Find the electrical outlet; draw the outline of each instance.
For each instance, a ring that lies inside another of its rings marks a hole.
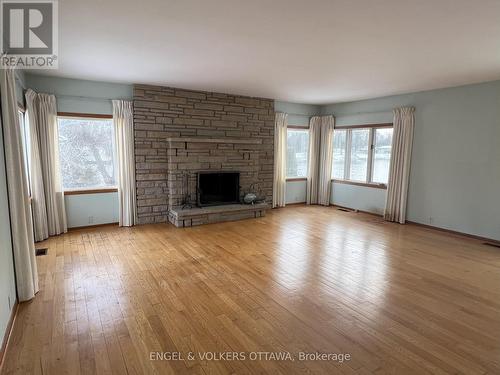
[[[89,216],[88,219],[88,223],[91,224],[94,222],[94,217],[93,216]]]
[[[433,224],[434,219],[432,218],[434,217],[429,217],[429,223],[432,224]]]

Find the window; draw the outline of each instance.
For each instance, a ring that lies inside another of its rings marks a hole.
[[[332,178],[336,180],[351,181],[355,183],[361,183],[382,185],[388,183],[389,168],[392,140],[393,128],[386,125],[382,126],[373,126],[337,129],[334,131],[333,146]]]
[[[367,162],[368,160],[369,138],[370,133],[369,129],[356,129],[351,131],[351,148],[350,157],[349,180],[365,182],[366,180],[368,166]]]
[[[27,114],[21,110],[18,110],[18,114],[21,131],[21,136],[24,164],[24,171],[26,176],[26,180],[28,183],[28,189],[30,192],[29,173],[29,163],[30,147],[29,128],[27,118]]]
[[[308,161],[309,135],[308,129],[287,129],[287,178],[303,178],[307,177]]]
[[[375,129],[374,137],[373,150],[373,166],[372,181],[376,183],[388,183],[390,157],[391,155],[392,138],[393,128],[381,128],[379,129]]]
[[[333,145],[333,167],[332,175],[334,179],[344,179],[345,170],[346,154],[346,142],[347,130],[338,130],[334,132]]]
[[[59,149],[63,186],[65,190],[107,188],[116,186],[115,167],[114,133],[112,119],[101,119],[66,117],[58,117],[59,139]]]

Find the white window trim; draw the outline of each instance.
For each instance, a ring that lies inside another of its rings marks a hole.
[[[346,130],[346,139],[344,167],[344,179],[337,179],[332,177],[332,181],[335,182],[355,185],[372,187],[386,189],[388,184],[384,183],[373,182],[373,167],[375,147],[375,131],[379,129],[392,128],[392,124],[379,124],[381,125],[352,126],[348,126],[336,128],[335,130]],[[350,179],[351,155],[352,139],[352,129],[361,130],[369,129],[369,149],[367,163],[367,171],[365,181],[354,180]]]
[[[96,186],[80,188],[63,188],[64,195],[79,195],[90,194],[111,193],[118,192],[118,188],[117,184],[112,186]],[[70,112],[58,112],[57,117],[57,121],[60,119],[69,119],[84,120],[108,121],[113,120],[113,115],[99,114],[76,113]],[[117,157],[113,138],[113,157],[115,164]]]
[[[29,156],[30,146],[28,140],[29,134],[29,130],[27,129],[26,116],[26,112],[23,106],[18,105],[18,114],[22,123],[19,124],[21,128],[22,145],[23,157],[24,168],[28,183],[28,192],[31,197],[31,186],[29,182],[31,177],[30,168],[30,161]]]

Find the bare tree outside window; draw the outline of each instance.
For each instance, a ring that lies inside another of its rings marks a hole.
[[[66,118],[62,117],[58,118],[60,159],[63,184],[64,189],[98,188],[103,187],[112,187],[116,186],[115,168],[114,157],[115,153],[113,145],[114,133],[112,119],[102,119]]]

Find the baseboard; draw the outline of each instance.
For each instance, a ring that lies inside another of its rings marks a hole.
[[[293,206],[297,206],[306,205],[306,202],[296,202],[292,203],[286,203],[285,206],[270,207],[270,209],[274,210],[279,209],[287,208]]]
[[[78,230],[87,229],[97,228],[109,226],[116,226],[120,224],[118,222],[114,222],[112,223],[97,224],[95,225],[83,226],[68,228],[68,231],[74,231]]]
[[[500,246],[500,240],[497,240],[485,237],[470,234],[452,230],[426,224],[410,221],[407,220],[406,223],[415,225],[434,230],[443,232],[454,235],[461,236],[477,240],[495,245]],[[375,213],[362,210],[354,209],[349,207],[337,205],[330,205],[329,207],[345,209],[355,213],[357,212],[371,215],[383,218],[383,215]],[[304,205],[306,202],[300,202],[288,204],[284,207],[295,205]]]
[[[316,204],[310,205],[311,206],[318,206],[325,207],[340,208],[345,209],[355,213],[357,212],[372,215],[379,217],[383,217],[383,215],[367,211],[352,208],[343,206],[330,204],[329,206],[324,206]],[[295,202],[293,203],[287,203],[285,207],[284,208],[291,206],[307,205],[306,202]],[[278,208],[282,208],[284,207],[280,207]]]
[[[496,245],[500,245],[500,240],[497,240],[485,237],[475,235],[461,232],[439,227],[421,223],[410,221],[406,221],[406,223],[411,224],[429,229],[435,230],[451,234],[470,238],[485,242],[491,243]]]
[[[383,215],[367,211],[356,209],[355,209],[348,207],[337,205],[331,205],[331,207],[336,208],[340,208],[348,210],[356,213],[357,212],[371,215],[379,217],[383,217]]]
[[[18,305],[17,300],[16,300],[10,316],[5,335],[2,341],[2,345],[0,349],[0,373],[2,373],[3,363],[4,357],[12,331],[17,314],[18,309]]]

